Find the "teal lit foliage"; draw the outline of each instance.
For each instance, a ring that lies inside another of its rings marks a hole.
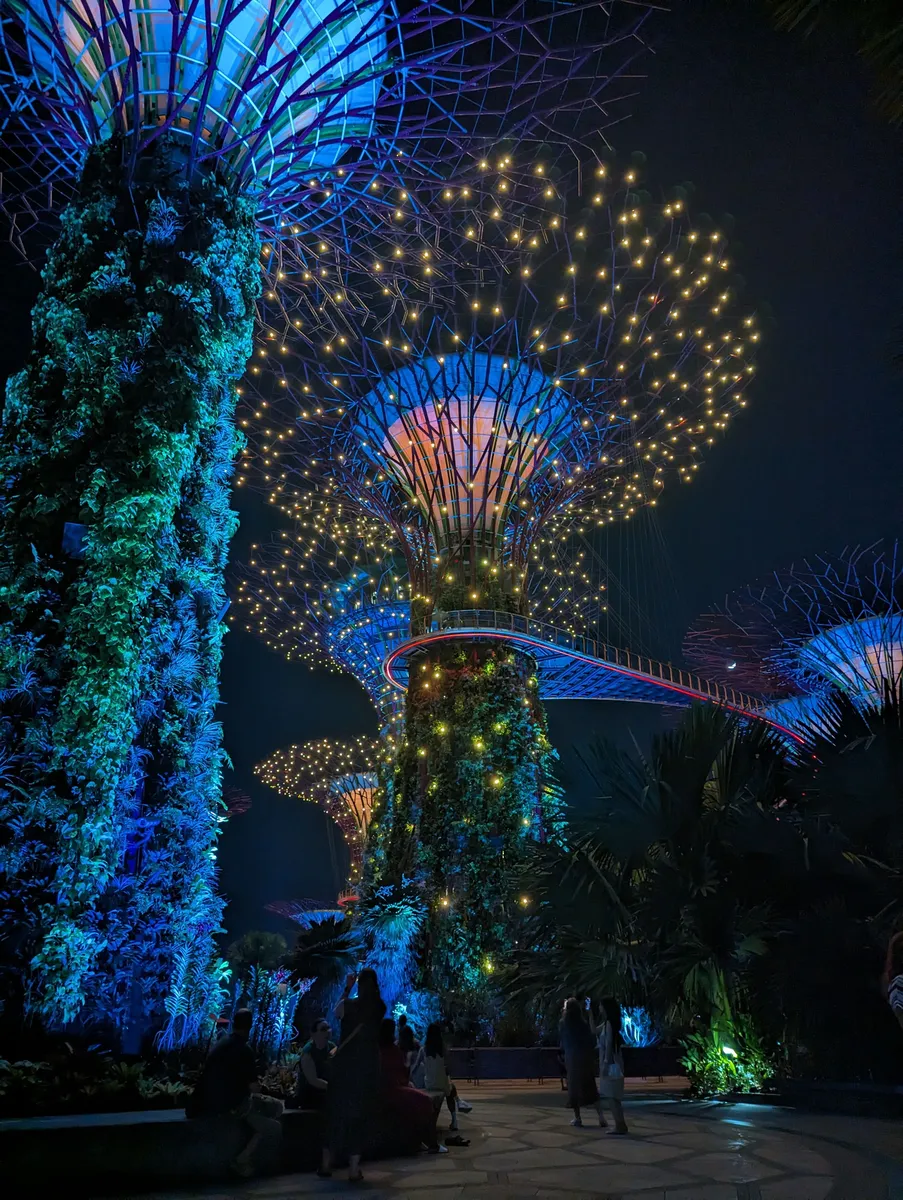
[[[223,815],[221,726],[215,718],[226,602],[222,576],[236,519],[229,506],[228,483],[239,441],[233,427],[235,384],[250,353],[259,256],[253,208],[213,173],[185,178],[178,149],[164,137],[137,163],[127,186],[122,142],[114,138],[89,152],[76,198],[63,214],[60,235],[50,251],[33,317],[33,346],[27,367],[8,383],[0,440],[0,749],[6,767],[0,781],[0,818],[11,832],[0,857],[0,921],[21,933],[26,1008],[52,1022],[86,1019],[122,1030],[199,994],[198,975],[210,970],[213,996],[219,974],[213,940],[222,916],[215,890],[215,843]]]
[[[385,848],[383,879],[388,883],[411,877],[418,881],[429,907],[426,948],[421,957],[421,986],[464,1008],[483,1007],[495,990],[495,977],[508,960],[524,917],[516,884],[531,843],[559,838],[564,829],[560,794],[547,788],[554,758],[531,658],[513,651],[476,643],[441,647],[412,665],[407,701],[405,735],[396,763],[391,824],[379,834]]]
[[[233,990],[233,1015],[238,1008],[245,1007],[251,1011],[253,1018],[249,1041],[260,1060],[269,1063],[279,1061],[284,1055],[297,1033],[294,1020],[299,1001],[312,987],[314,979],[293,980],[291,972],[282,966],[272,969],[252,965],[241,980],[236,981]]]
[[[409,1025],[421,1036],[425,1035],[426,1030],[430,1024],[442,1020],[442,1007],[438,996],[433,993],[421,990],[415,990],[409,994],[405,1002],[396,1002],[393,1008],[393,1015],[397,1021],[402,1015],[406,1015]]]
[[[213,1033],[216,1019],[228,1004],[231,972],[226,960],[202,961],[193,952],[192,945],[176,950],[173,958],[167,993],[164,999],[164,1022],[156,1037],[157,1047],[165,1052],[206,1045]]]
[[[662,1039],[662,1032],[651,1014],[646,1008],[637,1006],[622,1008],[622,1037],[626,1046],[637,1048],[651,1047],[658,1044]]]
[[[396,889],[386,885],[365,898],[355,914],[355,928],[364,940],[367,948],[363,964],[374,969],[380,982],[382,997],[390,1009],[410,995],[415,969],[415,957],[418,941],[426,924],[427,912],[421,897],[411,888]]]
[[[682,1040],[685,1051],[681,1061],[686,1069],[692,1095],[705,1096],[722,1095],[735,1092],[745,1093],[761,1091],[765,1083],[774,1073],[774,1063],[765,1052],[750,1016],[739,1016],[731,1019],[723,1018],[714,1020],[708,1028],[688,1034]]]

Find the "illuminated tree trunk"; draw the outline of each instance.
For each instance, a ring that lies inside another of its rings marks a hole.
[[[476,1005],[491,989],[491,978],[512,950],[521,909],[517,881],[530,841],[559,836],[563,821],[546,788],[553,756],[536,688],[535,663],[521,652],[477,642],[463,646],[454,642],[430,650],[411,662],[406,717],[406,737],[398,758],[391,828],[387,833],[386,878],[411,874],[424,889],[430,908],[428,945],[423,970],[423,986],[447,996],[458,995],[465,1005]]]
[[[1,814],[12,834],[2,848],[3,924],[15,926],[27,969],[26,1005],[54,1021],[71,1021],[90,996],[92,1008],[121,1020],[124,990],[140,989],[144,970],[163,978],[173,938],[201,911],[218,913],[212,886],[221,751],[219,729],[213,721],[224,607],[221,574],[235,518],[228,508],[227,480],[237,441],[231,426],[236,380],[250,352],[259,265],[253,208],[214,176],[186,179],[177,148],[162,140],[125,181],[121,145],[113,140],[92,151],[44,271],[44,289],[32,315],[34,343],[27,367],[8,384],[0,442],[0,694],[4,767],[0,783]]]

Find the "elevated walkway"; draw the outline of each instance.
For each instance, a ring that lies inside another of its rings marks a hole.
[[[538,662],[540,696],[545,700],[579,699],[631,701],[685,708],[696,702],[711,703],[752,718],[764,720],[785,735],[799,741],[798,735],[770,717],[762,700],[705,679],[681,669],[548,624],[508,612],[488,610],[461,610],[434,614],[430,631],[405,641],[393,648],[383,661],[383,674],[397,689],[407,689],[409,657],[418,649],[449,640],[496,640],[520,646]]]

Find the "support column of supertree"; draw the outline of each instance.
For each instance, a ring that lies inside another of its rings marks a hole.
[[[312,489],[383,525],[408,563],[414,632],[442,628],[448,611],[479,608],[525,614],[530,551],[540,537],[631,517],[657,500],[669,479],[690,482],[702,455],[743,407],[759,334],[754,314],[741,312],[724,236],[705,219],[691,220],[682,193],[657,201],[637,188],[637,169],[597,162],[582,171],[585,191],[550,179],[542,161],[532,163],[535,198],[546,210],[527,219],[509,202],[517,153],[481,164],[487,173],[486,209],[457,223],[404,274],[396,271],[360,323],[324,321],[300,339],[290,324],[269,330],[277,366],[268,388],[255,387],[244,416],[270,501],[288,516],[303,518]],[[435,990],[478,997],[511,946],[518,898],[512,886],[529,840],[550,835],[542,791],[550,749],[531,660],[499,635],[449,634],[410,655],[404,738],[397,760],[386,872],[398,885],[413,877],[430,907],[430,943],[422,979]],[[489,237],[509,247],[504,272],[481,253]],[[388,238],[379,261],[391,265],[397,258]]]
[[[25,972],[25,1007],[53,1022],[71,1021],[86,1006],[119,1029],[159,1007],[177,944],[184,975],[205,969],[221,910],[212,888],[222,750],[215,715],[224,605],[222,571],[234,520],[228,504],[230,466],[238,444],[233,428],[234,386],[249,352],[260,279],[260,235],[275,287],[293,253],[282,241],[322,227],[362,245],[390,208],[376,177],[404,190],[413,178],[434,189],[472,137],[493,137],[504,125],[526,132],[565,87],[562,108],[572,118],[622,72],[640,43],[622,40],[646,14],[625,4],[600,38],[579,35],[585,8],[557,16],[520,3],[486,16],[468,2],[451,12],[426,2],[398,12],[384,0],[220,0],[161,6],[145,0],[11,0],[0,27],[0,113],[5,145],[4,208],[16,227],[65,201],[33,321],[34,342],[27,366],[9,385],[0,437],[0,624],[3,743],[11,768],[2,793],[3,817],[15,834],[3,855],[4,924],[15,928]]]
[[[410,635],[411,614],[410,591],[405,565],[386,545],[385,531],[371,522],[345,519],[340,501],[322,506],[312,503],[307,518],[291,532],[283,531],[266,543],[252,546],[249,561],[233,569],[233,591],[237,604],[236,623],[290,661],[304,662],[313,668],[345,671],[360,683],[378,712],[381,736],[388,752],[386,762],[391,762],[404,734],[405,695],[385,679],[383,663]],[[576,572],[566,574],[558,569],[547,574],[530,572],[530,612],[554,609],[561,624],[571,627],[594,620],[597,597],[572,587]],[[388,831],[392,829],[394,809],[394,773],[380,763],[380,794],[376,806],[374,835],[368,840],[363,881],[364,891],[371,891],[387,872]],[[563,829],[563,810],[557,785],[547,785],[543,805],[556,833]]]
[[[867,547],[850,547],[838,555],[806,559],[727,596],[721,606],[699,616],[685,637],[684,652],[687,660],[717,681],[736,680],[736,685],[767,699],[773,716],[806,740],[820,736],[831,737],[840,716],[836,697],[843,696],[862,713],[880,707],[889,695],[898,694],[903,678],[903,576],[898,545],[877,543]]]

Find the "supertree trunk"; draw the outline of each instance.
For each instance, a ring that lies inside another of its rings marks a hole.
[[[0,520],[0,691],[5,768],[0,783],[3,817],[11,834],[2,850],[4,923],[16,925],[28,963],[27,1006],[54,1022],[72,1020],[86,1000],[118,1021],[124,1011],[123,988],[140,989],[144,954],[161,988],[172,941],[219,918],[212,888],[221,753],[219,728],[212,719],[221,646],[222,568],[234,523],[225,490],[235,443],[231,422],[236,380],[250,354],[259,254],[253,207],[212,174],[187,177],[177,147],[161,139],[126,179],[122,144],[114,139],[91,151],[44,273],[44,289],[33,313],[34,344],[27,367],[8,384],[0,444],[3,502]]]
[[[512,950],[522,908],[517,885],[530,842],[559,836],[564,825],[547,788],[554,753],[548,740],[545,714],[536,692],[535,663],[519,651],[477,643],[441,645],[411,662],[404,741],[399,754],[391,826],[386,835],[385,879],[415,877],[429,904],[428,936],[421,981],[428,990],[459,997],[466,1007],[477,1007],[493,989],[493,976]]]

